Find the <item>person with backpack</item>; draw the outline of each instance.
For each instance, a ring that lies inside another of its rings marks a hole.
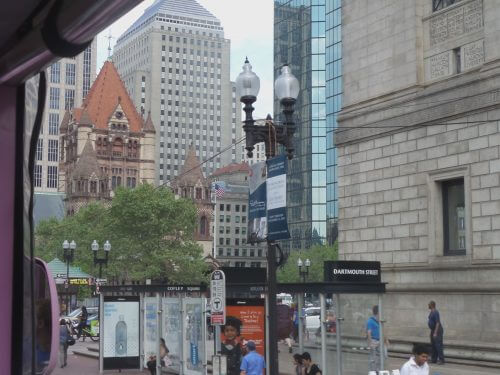
[[[310,353],[306,352],[305,352],[301,355],[302,359],[302,363],[304,367],[304,374],[307,375],[320,375],[323,373],[322,372],[318,366],[314,363],[313,362],[311,358]]]

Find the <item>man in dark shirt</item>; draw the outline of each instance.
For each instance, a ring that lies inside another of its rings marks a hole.
[[[431,311],[428,318],[428,326],[430,330],[430,340],[432,348],[431,363],[444,364],[445,362],[443,350],[443,339],[444,331],[443,326],[440,320],[440,316],[438,310],[436,309],[436,305],[435,301],[430,301],[428,306]]]

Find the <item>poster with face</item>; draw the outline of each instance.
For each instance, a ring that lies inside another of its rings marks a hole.
[[[180,348],[181,328],[182,317],[181,314],[181,303],[179,298],[163,298],[163,337],[169,350],[168,357],[172,363],[169,367],[169,371],[176,373],[180,373],[181,352]]]
[[[201,298],[185,298],[183,301],[183,317],[184,321],[183,328],[184,332],[183,341],[184,373],[188,375],[193,374],[200,374],[204,373],[205,352],[204,337],[203,333],[204,325],[204,316],[203,312],[205,304],[205,300]]]
[[[241,344],[244,352],[246,341],[254,341],[256,345],[256,351],[260,354],[265,356],[265,307],[264,300],[260,299],[253,299],[237,300],[227,299],[226,313],[228,318],[231,317],[238,319],[241,324],[239,331],[239,336],[238,340]],[[229,339],[232,337],[225,337],[224,332],[231,333],[229,327],[224,327],[222,332],[223,336],[221,342]]]
[[[103,305],[104,321],[102,326],[103,336],[103,358],[120,357],[139,357],[139,301],[105,301]]]

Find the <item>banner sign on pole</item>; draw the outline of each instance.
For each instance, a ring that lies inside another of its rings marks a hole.
[[[248,242],[253,243],[266,240],[267,234],[266,198],[266,177],[267,171],[266,162],[261,162],[251,165],[249,180],[249,193],[248,216]]]
[[[268,232],[267,239],[271,241],[289,239],[290,237],[287,223],[286,204],[286,185],[287,159],[285,155],[279,155],[267,161],[267,169],[268,173],[266,186],[267,184],[267,210]]]
[[[220,270],[215,270],[211,275],[210,290],[211,296],[210,300],[211,308],[211,325],[225,325],[226,293],[225,276],[224,272]]]
[[[381,267],[380,262],[376,261],[324,261],[324,279],[328,282],[339,282],[362,283],[381,283]]]

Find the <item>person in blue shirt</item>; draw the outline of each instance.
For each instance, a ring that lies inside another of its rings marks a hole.
[[[244,356],[243,360],[240,367],[240,375],[263,375],[265,367],[265,361],[263,356],[256,352],[256,346],[253,341],[249,341],[246,343],[246,347],[249,352],[248,354]]]
[[[378,318],[378,307],[376,304],[372,309],[373,315],[367,320],[366,325],[366,330],[367,340],[368,346],[370,350],[370,357],[369,361],[370,365],[369,371],[381,371],[380,358],[380,326]]]
[[[443,341],[444,331],[443,326],[440,320],[440,316],[439,312],[436,308],[436,304],[435,301],[430,301],[428,306],[431,311],[428,317],[428,326],[430,330],[430,340],[432,348],[431,355],[431,362],[443,365],[445,362],[443,348]]]

